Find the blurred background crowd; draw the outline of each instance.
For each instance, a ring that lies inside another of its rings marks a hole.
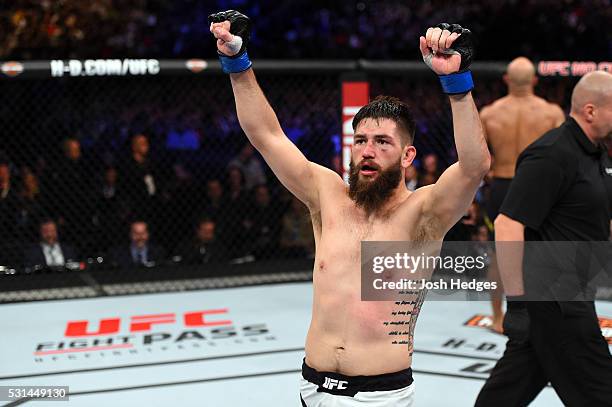
[[[208,31],[207,17],[210,13],[231,8],[244,12],[257,22],[254,29],[252,55],[258,58],[335,58],[412,59],[418,56],[413,39],[433,24],[451,19],[471,28],[481,40],[478,49],[478,59],[483,60],[511,59],[524,53],[534,59],[580,59],[597,60],[608,57],[612,52],[612,45],[609,27],[612,20],[611,0],[488,0],[380,1],[370,0],[348,1],[322,1],[300,0],[283,1],[257,0],[88,0],[3,0],[0,15],[0,58],[30,59],[134,57],[172,58],[215,57]]]
[[[74,260],[111,267],[123,267],[248,261],[273,258],[311,258],[315,249],[308,210],[280,185],[270,170],[247,142],[237,120],[228,79],[220,76],[197,77],[47,79],[1,81],[0,106],[0,265],[30,269],[42,266],[62,267]],[[610,1],[453,1],[352,2],[220,0],[213,2],[151,0],[39,1],[0,1],[0,59],[99,58],[113,57],[214,58],[215,50],[206,21],[207,14],[220,9],[235,8],[245,12],[256,20],[251,54],[256,58],[330,58],[417,59],[416,36],[431,24],[451,18],[471,28],[479,37],[478,60],[508,60],[520,54],[532,58],[606,60],[612,53]],[[287,135],[311,160],[341,172],[341,133],[339,74],[299,74],[273,75],[262,73],[258,77]],[[417,160],[406,176],[406,187],[412,189],[435,182],[443,170],[456,160],[450,109],[435,79],[379,74],[370,76],[371,95],[395,94],[412,105],[417,123]],[[470,210],[447,235],[448,240],[487,240],[492,225],[482,209],[488,198],[489,177],[483,183]],[[535,93],[567,109],[574,79],[543,78]],[[506,94],[501,78],[477,78],[475,98],[479,108]]]

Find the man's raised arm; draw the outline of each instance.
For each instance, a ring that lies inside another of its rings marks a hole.
[[[444,92],[449,95],[452,112],[455,142],[458,156],[458,162],[449,167],[431,188],[423,209],[426,217],[435,219],[440,229],[444,233],[464,215],[473,200],[477,188],[490,167],[490,156],[484,136],[483,128],[471,94],[473,86],[471,74],[468,68],[471,62],[473,51],[470,31],[458,25],[441,23],[437,27],[428,29],[425,37],[420,37],[420,47],[425,63],[439,76]]]
[[[246,49],[250,35],[250,20],[243,14],[230,10],[214,14],[209,17],[211,31],[217,40],[217,46],[223,70],[230,75],[240,125],[252,144],[262,155],[277,177],[289,190],[312,210],[318,208],[318,177],[331,171],[308,161],[295,145],[286,137],[271,106],[257,83]]]

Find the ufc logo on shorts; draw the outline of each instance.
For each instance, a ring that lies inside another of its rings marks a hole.
[[[327,377],[326,377],[324,382],[322,386],[323,387],[330,390],[336,388],[340,390],[347,389],[347,387],[348,381],[341,381]]]

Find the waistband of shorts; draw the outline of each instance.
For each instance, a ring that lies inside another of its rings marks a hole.
[[[302,369],[302,377],[306,380],[318,386],[320,391],[336,394],[353,395],[359,392],[387,391],[400,389],[410,386],[413,382],[412,368],[409,368],[396,372],[370,376],[347,376],[339,373],[329,372],[319,372],[307,365],[304,358]]]

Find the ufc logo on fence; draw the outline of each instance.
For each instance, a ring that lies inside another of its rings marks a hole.
[[[327,389],[331,390],[335,388],[342,390],[347,389],[347,387],[348,381],[338,381],[338,380],[327,377],[326,376],[324,384],[321,386]]]

